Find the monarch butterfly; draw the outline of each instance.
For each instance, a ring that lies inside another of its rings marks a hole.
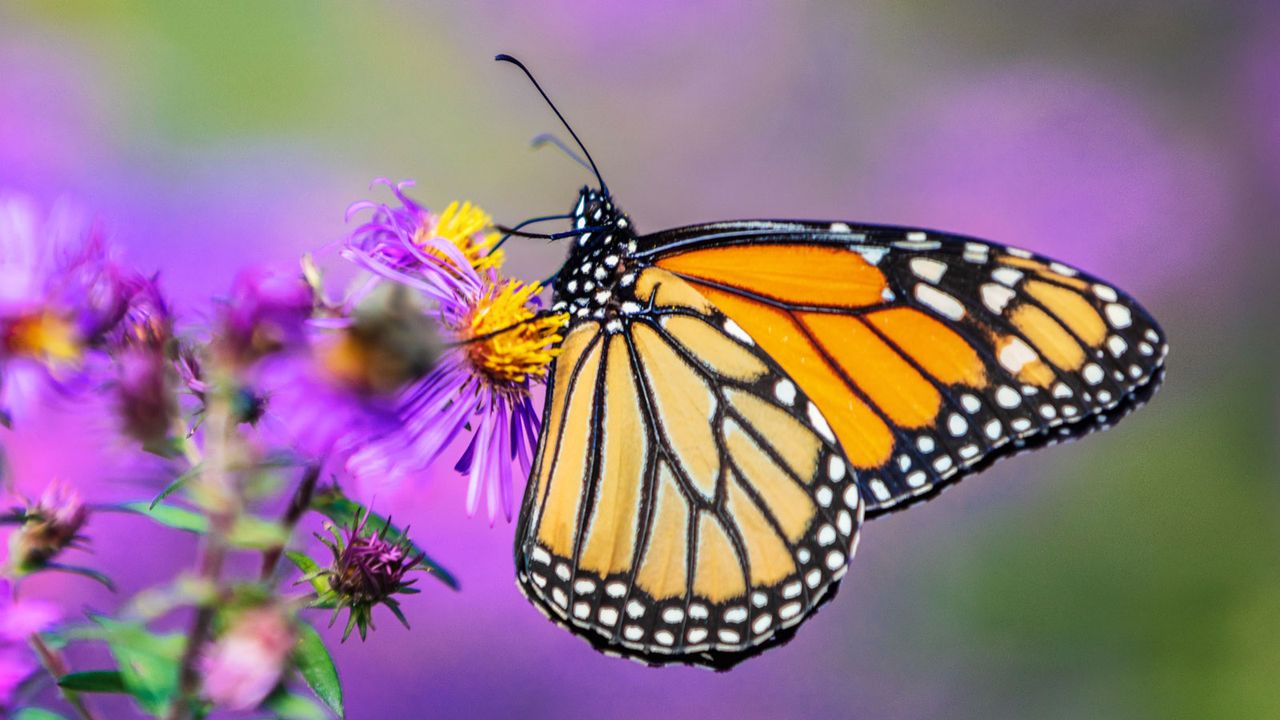
[[[613,200],[586,148],[565,121],[600,185],[580,191],[568,234],[576,239],[553,283],[553,311],[570,313],[560,354],[550,372],[537,457],[526,488],[514,544],[519,587],[538,609],[602,651],[656,664],[685,663],[724,669],[784,641],[835,591],[854,553],[862,520],[919,502],[1001,457],[1107,427],[1150,397],[1162,379],[1167,343],[1149,313],[1116,287],[1064,264],[1026,251],[973,238],[914,228],[849,223],[763,220],[711,223],[641,235]],[[508,55],[497,57],[520,67],[563,121],[528,69]]]

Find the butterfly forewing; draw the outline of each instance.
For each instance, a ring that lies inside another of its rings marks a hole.
[[[666,270],[634,262],[610,295],[572,324],[549,386],[545,428],[518,529],[516,558],[521,589],[549,616],[603,648],[654,663],[679,661],[725,667],[785,638],[834,589],[853,551],[864,505],[840,442],[811,398],[745,330],[715,307],[706,295]]]
[[[1106,426],[1147,398],[1159,383],[1166,347],[1160,328],[1138,304],[1114,287],[1060,263],[1020,250],[953,235],[885,226],[751,221],[684,228],[641,238],[634,257],[680,276],[752,337],[819,406],[858,474],[871,514],[920,499],[999,456]]]

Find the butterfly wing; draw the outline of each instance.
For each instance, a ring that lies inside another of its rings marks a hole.
[[[546,420],[517,531],[516,559],[519,587],[546,615],[605,650],[657,664],[675,662],[727,667],[783,640],[832,592],[854,550],[864,504],[837,440],[815,404],[748,335],[687,283],[660,269],[650,267],[629,282],[607,318],[575,322],[567,334],[548,389]]]
[[[640,238],[634,261],[652,263],[687,281],[755,339],[820,407],[859,476],[871,515],[920,499],[999,457],[1107,426],[1149,397],[1160,382],[1167,347],[1158,325],[1133,299],[1108,284],[1065,265],[1022,250],[964,237],[900,227],[799,222],[745,221],[683,228]]]

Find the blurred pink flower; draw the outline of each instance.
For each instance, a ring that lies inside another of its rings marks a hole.
[[[278,607],[265,607],[245,611],[237,617],[226,631],[214,642],[201,659],[204,695],[218,708],[236,711],[249,710],[259,705],[279,682],[296,641],[296,635],[291,619]]]

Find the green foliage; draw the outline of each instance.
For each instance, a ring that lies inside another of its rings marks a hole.
[[[335,665],[319,633],[309,624],[299,622],[299,638],[294,654],[294,664],[315,695],[339,717],[345,717],[342,689]]]
[[[185,646],[185,638],[181,633],[158,634],[150,632],[140,624],[115,620],[102,616],[92,616],[96,632],[88,631],[83,635],[94,635],[107,644],[118,666],[119,678],[125,690],[145,713],[158,717],[167,711],[178,689],[180,660]]]
[[[208,533],[209,521],[207,517],[195,511],[169,504],[155,504],[145,501],[133,501],[120,504],[112,508],[145,516],[163,526],[198,534]],[[262,550],[280,546],[288,540],[288,531],[277,522],[248,515],[238,516],[227,537],[232,545],[248,549]]]
[[[260,708],[269,711],[276,720],[323,720],[328,716],[323,708],[308,698],[290,693],[285,688],[280,688],[265,699]]]

